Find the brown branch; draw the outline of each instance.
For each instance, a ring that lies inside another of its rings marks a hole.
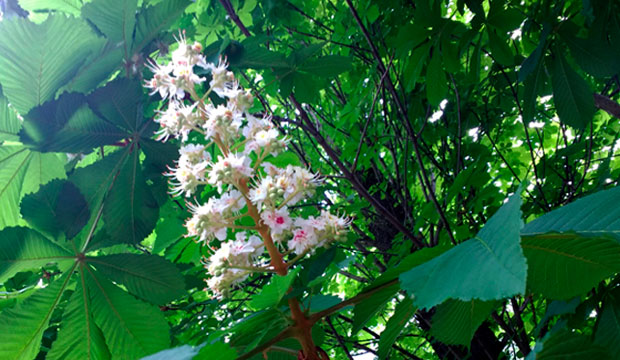
[[[606,112],[612,116],[620,119],[620,104],[603,95],[594,92],[593,96],[595,105],[599,109],[600,109]]]
[[[243,34],[247,37],[248,37],[252,36],[248,30],[237,15],[229,0],[220,0],[220,2],[230,17],[233,21],[239,28]]]

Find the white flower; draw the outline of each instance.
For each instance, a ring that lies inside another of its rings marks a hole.
[[[298,255],[303,253],[312,249],[316,246],[318,240],[313,228],[308,227],[304,227],[293,230],[293,238],[289,240],[287,244],[289,249],[294,251]]]
[[[289,230],[292,225],[292,221],[289,215],[286,205],[280,209],[266,210],[261,213],[261,218],[264,223],[270,228],[273,235],[278,235],[284,232]]]
[[[253,170],[251,166],[251,161],[247,156],[230,153],[226,157],[218,156],[218,161],[212,165],[209,174],[209,183],[220,187],[224,184],[236,184],[240,180],[252,176]]]

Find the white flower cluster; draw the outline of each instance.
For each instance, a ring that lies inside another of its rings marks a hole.
[[[178,49],[172,53],[172,61],[164,65],[153,63],[149,66],[154,78],[145,82],[145,87],[168,101],[168,108],[160,112],[155,120],[160,126],[158,140],[179,139],[183,144],[176,166],[169,171],[172,194],[189,197],[197,193],[199,186],[210,185],[217,189],[220,197],[210,197],[206,203],[194,203],[187,205],[192,215],[186,222],[187,234],[210,246],[215,251],[204,263],[211,276],[207,282],[210,289],[219,296],[226,296],[232,286],[240,283],[254,271],[274,271],[276,265],[265,261],[265,249],[271,254],[275,251],[280,256],[295,252],[297,259],[319,247],[328,247],[332,242],[344,240],[350,220],[333,215],[323,209],[318,217],[298,218],[290,208],[315,192],[322,179],[300,166],[278,167],[264,160],[285,150],[288,140],[280,135],[269,118],[256,118],[248,112],[253,103],[253,95],[241,88],[223,61],[216,65],[207,63],[201,53],[202,47],[197,43],[189,45],[184,36],[178,36]],[[211,71],[211,79],[208,90],[199,97],[197,90],[207,80],[194,73],[195,65]],[[211,91],[227,101],[224,105],[215,105],[208,102]],[[234,241],[229,239],[229,229],[236,232]],[[249,216],[253,222],[253,226],[246,225]],[[280,265],[286,268],[293,262]]]

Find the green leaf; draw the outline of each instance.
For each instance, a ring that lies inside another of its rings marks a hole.
[[[501,9],[504,3],[502,2],[493,2],[489,11],[486,21],[489,24],[505,32],[513,31],[513,30],[517,29],[524,19],[524,14],[520,11],[513,8]],[[499,9],[494,5],[499,5]]]
[[[542,350],[538,351],[532,359],[540,360],[563,359],[569,360],[594,359],[601,360],[610,358],[609,354],[603,347],[593,344],[589,337],[583,334],[580,334],[566,330],[560,330],[550,335],[549,338],[545,339],[542,345]]]
[[[607,77],[616,74],[620,65],[616,53],[609,50],[609,45],[598,39],[592,37],[588,39],[577,38],[574,31],[560,31],[561,38],[567,44],[576,63],[586,72],[596,77]]]
[[[331,78],[348,71],[352,70],[352,62],[351,58],[337,55],[330,55],[310,60],[299,67],[299,70],[314,75],[327,78]]]
[[[524,83],[523,100],[523,121],[527,124],[533,120],[536,113],[537,98],[546,77],[545,68],[542,62],[539,62],[534,72],[527,77]]]
[[[237,358],[237,352],[227,344],[222,342],[216,342],[218,343],[208,344],[201,348],[199,354],[193,359],[196,360],[233,360]],[[269,358],[271,359],[271,355]]]
[[[122,63],[123,55],[123,48],[117,46],[109,42],[101,42],[94,50],[92,54],[87,60],[79,69],[75,75],[66,85],[61,88],[59,92],[78,92],[87,93],[97,87],[105,80],[109,78]]]
[[[50,101],[39,107],[35,108],[26,115],[23,125],[23,130],[20,135],[22,142],[37,150],[45,152],[52,151],[78,153],[88,153],[94,148],[115,143],[129,135],[112,124],[103,120],[93,113],[87,104],[85,96],[78,94],[65,94],[55,101]]]
[[[402,259],[397,266],[388,268],[387,271],[382,274],[363,290],[364,292],[398,278],[400,274],[431,260],[437,257],[450,249],[450,247],[445,245],[440,245],[430,248],[425,248],[418,250]]]
[[[126,253],[94,257],[88,257],[86,261],[94,266],[99,272],[115,282],[124,285],[129,292],[145,300],[158,305],[163,305],[184,295],[185,291],[184,279],[176,266],[161,257],[153,255],[143,255]]]
[[[18,272],[42,267],[49,263],[67,262],[71,262],[75,260],[73,254],[60,247],[38,233],[30,229],[21,227],[7,228],[0,232],[0,284],[3,283]]]
[[[86,279],[86,284],[92,300],[92,311],[95,322],[102,332],[113,358],[138,358],[168,348],[170,344],[170,340],[168,324],[160,310],[156,307],[148,305],[136,299],[102,277],[96,271],[86,267],[87,274]]]
[[[544,295],[552,299],[568,299],[576,295],[582,294],[595,287],[598,282],[620,271],[620,244],[615,239],[595,237],[582,237],[571,234],[551,234],[522,239],[523,250],[528,262],[528,287],[533,291]]]
[[[167,30],[170,25],[179,17],[190,2],[187,0],[167,0],[161,2],[156,5],[151,6],[141,9],[136,16],[136,23],[133,41],[130,52],[135,53],[140,51],[161,32]]]
[[[595,111],[593,94],[587,82],[572,69],[563,56],[558,53],[553,62],[552,84],[553,90],[554,100],[557,112],[561,121],[566,124],[578,129],[583,129],[591,122]]]
[[[48,0],[44,1],[36,0],[19,0],[19,5],[24,9],[30,12],[41,13],[53,11],[60,11],[72,15],[76,16],[80,14],[80,9],[82,5],[82,0]]]
[[[17,304],[14,308],[4,310],[0,315],[0,337],[3,339],[0,342],[0,358],[5,359],[34,359],[39,352],[43,332],[47,329],[50,319],[55,308],[58,304],[70,278],[69,274],[66,274],[57,279],[45,288],[38,291],[22,303]]]
[[[428,64],[426,76],[426,92],[429,103],[433,106],[438,106],[440,102],[444,99],[448,91],[448,87],[439,52],[435,49],[433,56]]]
[[[62,180],[54,180],[41,188],[37,193],[26,196],[21,203],[21,212],[24,219],[35,229],[54,238],[58,238],[63,232],[67,238],[71,238],[77,234],[87,222],[89,218],[89,212],[88,205],[78,189],[72,183]]]
[[[277,305],[288,291],[292,283],[298,272],[298,269],[291,271],[285,276],[274,275],[269,283],[265,286],[259,294],[254,295],[249,303],[250,308],[257,310],[268,308]]]
[[[392,346],[407,324],[407,323],[413,316],[416,310],[411,299],[410,298],[406,298],[397,305],[394,313],[387,323],[385,329],[381,334],[379,342],[378,355],[378,359],[386,359]]]
[[[620,359],[620,304],[619,300],[620,292],[616,289],[606,295],[595,332],[594,337],[595,344],[601,345],[608,349],[613,359]]]
[[[97,90],[88,96],[88,102],[94,112],[107,121],[131,133],[138,131],[145,120],[142,115],[140,103],[143,95],[143,91],[139,82],[130,80],[126,78],[122,77],[109,83],[104,87]]]
[[[465,346],[469,346],[474,335],[479,326],[480,326],[498,304],[496,301],[483,301],[477,300],[461,301],[451,299],[438,306],[432,320],[431,334],[441,342],[447,344],[456,344]]]
[[[93,24],[111,41],[115,43],[121,43],[123,47],[127,50],[131,44],[132,36],[136,20],[136,13],[138,0],[95,0],[86,4],[82,8],[82,16],[87,19]]]
[[[103,217],[107,226],[106,232],[115,242],[137,244],[152,232],[158,219],[158,212],[159,208],[143,176],[139,159],[140,155],[138,149],[128,145],[129,153],[116,177],[115,183],[108,193],[103,213]]]
[[[514,62],[514,56],[510,47],[506,42],[506,41],[498,36],[494,29],[488,28],[487,32],[489,37],[489,46],[492,54],[495,60],[500,64],[504,66],[511,66]]]
[[[475,238],[466,241],[437,257],[400,275],[401,286],[412,296],[417,306],[428,309],[450,298],[467,301],[472,299],[489,300],[499,299],[524,293],[527,265],[520,247],[519,234],[522,224],[520,208],[521,200],[519,193],[512,196],[489,220]]]
[[[81,65],[99,44],[101,40],[97,38],[88,26],[81,20],[60,15],[50,15],[42,24],[35,24],[23,18],[7,20],[0,22],[0,51],[3,55],[0,59],[0,82],[7,98],[21,114],[25,114],[32,108],[54,98],[56,92],[74,76]]]
[[[16,111],[10,106],[7,98],[3,94],[0,87],[0,142],[5,141],[19,141],[19,137],[17,135],[21,127],[21,122],[18,117]]]
[[[620,201],[620,187],[615,187],[610,189],[597,192],[582,198],[552,211],[526,224],[521,231],[522,237],[534,237],[552,232],[563,233],[572,233],[579,235],[590,237],[599,236],[608,236],[620,240],[620,209],[617,205]]]
[[[79,272],[81,281],[78,280],[76,288],[69,301],[64,311],[57,338],[52,345],[51,349],[46,356],[46,360],[75,359],[110,359],[110,354],[101,331],[96,325],[90,310],[92,303],[87,289],[84,283],[84,268],[80,267]]]
[[[351,336],[352,336],[361,330],[367,322],[383,309],[389,300],[393,298],[397,293],[399,289],[398,284],[394,284],[376,292],[371,296],[356,304],[353,311],[353,318]]]
[[[18,224],[20,214],[19,207],[19,203],[24,196],[37,190],[39,186],[57,178],[65,178],[64,163],[57,154],[43,154],[31,151],[25,147],[18,145],[0,146],[0,210],[0,228],[16,225]]]

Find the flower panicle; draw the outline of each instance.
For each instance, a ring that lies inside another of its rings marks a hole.
[[[251,92],[242,88],[224,58],[220,58],[217,64],[206,62],[201,44],[189,42],[184,31],[175,36],[177,47],[170,55],[171,60],[163,65],[150,60],[145,67],[154,75],[143,83],[151,96],[157,94],[169,103],[167,108],[157,112],[154,121],[160,125],[155,137],[160,141],[176,139],[182,144],[178,158],[164,175],[169,177],[170,196],[185,196],[190,216],[185,223],[187,236],[210,248],[211,255],[201,260],[208,275],[207,286],[218,298],[229,296],[232,287],[240,284],[255,271],[274,271],[271,267],[263,264],[267,261],[265,230],[270,242],[285,254],[293,253],[300,257],[338,241],[344,241],[351,219],[322,210],[319,215],[304,217],[298,215],[295,206],[314,194],[317,188],[324,182],[324,178],[304,167],[291,165],[279,166],[269,161],[288,149],[290,138],[282,134],[269,115],[257,117],[249,113],[255,99]],[[210,186],[219,194],[201,202],[196,198],[203,186]],[[201,95],[197,95],[208,81],[194,72],[197,67],[210,72],[209,88]],[[210,101],[211,92],[225,101],[216,105]]]

